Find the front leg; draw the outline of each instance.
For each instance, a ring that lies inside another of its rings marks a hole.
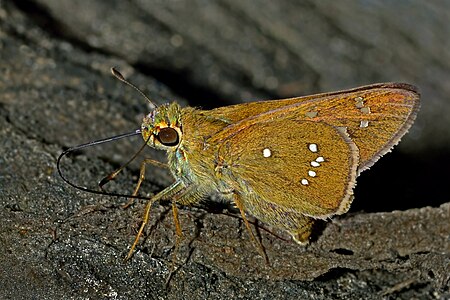
[[[172,184],[168,187],[158,193],[147,202],[142,220],[142,223],[134,241],[134,242],[129,251],[125,259],[128,260],[132,255],[136,246],[137,246],[140,237],[149,219],[150,209],[154,202],[171,198],[172,197],[186,189],[185,185],[179,180]],[[174,213],[175,215],[175,210]]]
[[[141,186],[141,185],[145,178],[145,174],[146,166],[147,164],[151,164],[158,167],[164,168],[168,168],[168,165],[152,159],[148,158],[142,161],[140,167],[140,175],[137,183],[132,195],[133,197],[137,195]],[[128,202],[123,206],[124,209],[132,205],[135,199],[134,198],[130,198]]]
[[[140,167],[140,176],[138,182],[132,195],[135,196],[137,195],[139,190],[142,183],[145,178],[145,174],[146,166],[147,164],[151,164],[158,167],[163,168],[168,168],[168,165],[152,159],[147,158],[142,161]]]

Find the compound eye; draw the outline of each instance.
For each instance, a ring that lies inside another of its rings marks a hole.
[[[162,144],[166,146],[176,146],[179,142],[179,138],[178,133],[175,129],[168,127],[167,127],[160,129],[160,130],[158,134],[158,139],[161,143]]]

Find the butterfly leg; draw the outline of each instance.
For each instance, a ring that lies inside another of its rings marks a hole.
[[[176,181],[171,185],[157,194],[150,200],[147,203],[144,213],[141,226],[137,234],[133,244],[130,249],[125,259],[128,260],[133,254],[134,250],[137,245],[145,227],[148,222],[150,213],[150,209],[154,202],[172,197],[172,196],[186,188],[181,181]]]
[[[174,251],[172,255],[172,261],[169,274],[166,279],[166,285],[168,285],[172,276],[176,270],[175,268],[176,262],[176,255],[178,252],[179,246],[181,242],[182,236],[182,231],[179,219],[178,209],[174,200],[172,200],[172,209],[174,221],[176,237],[175,246]]]
[[[140,174],[139,179],[132,195],[135,196],[137,195],[142,183],[145,178],[145,174],[146,166],[147,164],[151,164],[155,166],[163,168],[168,168],[167,164],[165,164],[155,160],[147,158],[142,161],[140,167]],[[133,204],[135,198],[131,198],[124,206],[123,204],[123,208],[126,208]]]
[[[172,197],[172,209],[174,221],[175,229],[176,236],[175,247],[172,257],[172,263],[170,268],[170,272],[166,280],[166,285],[168,285],[172,276],[176,270],[176,255],[178,252],[183,236],[179,218],[177,203],[187,205],[195,203],[202,197],[202,193],[195,193],[195,189],[193,185],[191,185],[182,190],[178,193]]]
[[[191,192],[194,190],[195,192],[194,186],[190,185],[175,193],[171,195],[172,201],[172,209],[174,221],[176,237],[176,249],[181,241],[182,236],[183,236],[181,227],[179,219],[178,208],[176,204],[179,203],[183,205],[187,205],[198,202],[198,201],[201,196]]]
[[[256,238],[245,215],[244,207],[243,203],[241,199],[238,195],[234,193],[233,195],[233,199],[235,204],[240,211],[242,217],[247,230],[250,236],[253,241],[257,246],[258,250],[265,261],[268,265],[268,258],[263,246],[262,245],[260,241]]]

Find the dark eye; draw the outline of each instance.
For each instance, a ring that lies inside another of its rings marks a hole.
[[[168,127],[160,129],[160,130],[158,134],[158,138],[161,143],[166,146],[174,146],[178,144],[179,140],[178,132],[175,129]]]

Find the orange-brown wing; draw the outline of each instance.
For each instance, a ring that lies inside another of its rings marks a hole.
[[[211,142],[223,140],[237,131],[251,124],[263,121],[269,118],[275,119],[289,115],[293,119],[317,122],[321,121],[336,127],[345,127],[350,137],[357,146],[360,153],[359,172],[368,168],[376,162],[378,158],[390,150],[408,130],[412,124],[419,109],[419,94],[414,86],[398,83],[388,83],[366,86],[349,90],[288,99],[248,103],[219,108],[207,112],[209,116],[223,120],[231,124],[221,132],[212,137]]]
[[[226,184],[240,194],[244,202],[262,200],[312,217],[323,218],[346,211],[351,200],[352,190],[355,183],[358,161],[358,150],[343,129],[334,127],[322,122],[299,121],[286,117],[273,120],[262,121],[248,126],[230,135],[220,144],[217,157],[218,161],[216,169],[217,173]],[[256,207],[258,203],[248,203],[247,207]],[[250,197],[254,193],[259,197]]]

